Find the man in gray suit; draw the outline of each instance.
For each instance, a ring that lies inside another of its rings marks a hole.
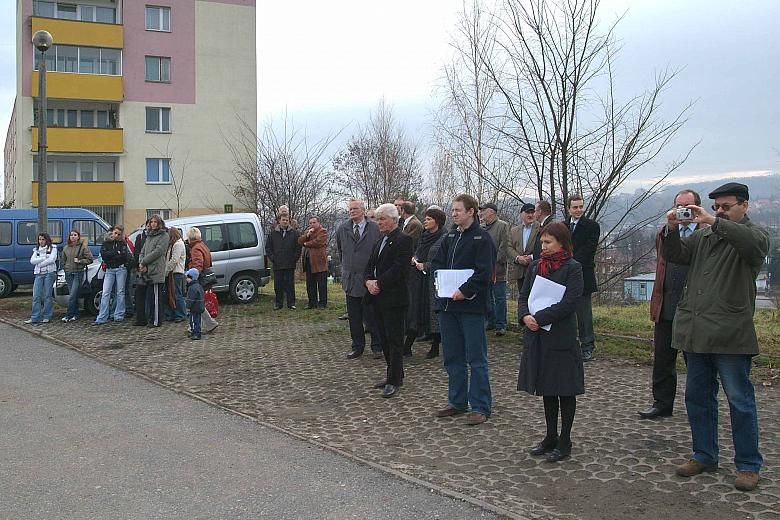
[[[525,275],[529,265],[533,259],[533,252],[540,226],[535,217],[535,206],[531,203],[525,203],[521,208],[521,225],[512,227],[510,231],[508,249],[508,256],[512,263],[511,278],[515,280],[519,291],[522,287]]]
[[[347,355],[348,360],[362,356],[365,346],[365,338],[364,319],[371,332],[371,347],[375,358],[382,358],[382,349],[370,306],[363,306],[363,299],[366,293],[364,272],[375,244],[381,237],[377,224],[365,218],[365,203],[355,198],[349,201],[349,219],[338,228],[336,235],[336,241],[342,264],[342,286],[346,294],[347,311],[352,341],[351,351]]]

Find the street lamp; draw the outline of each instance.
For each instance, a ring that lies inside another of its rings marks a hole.
[[[39,81],[38,144],[39,159],[38,164],[38,233],[48,232],[47,213],[47,106],[46,81],[46,67],[45,52],[50,49],[53,43],[53,38],[49,32],[41,30],[33,35],[32,42],[36,49],[40,51],[39,72]]]

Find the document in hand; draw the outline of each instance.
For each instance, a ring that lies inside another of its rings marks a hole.
[[[528,303],[529,311],[532,315],[561,301],[566,291],[566,287],[541,276],[537,275],[530,293]],[[551,324],[541,327],[547,331],[551,331]]]
[[[440,298],[451,298],[455,291],[469,279],[474,273],[474,269],[440,269],[435,272],[435,286],[437,290],[437,296]]]

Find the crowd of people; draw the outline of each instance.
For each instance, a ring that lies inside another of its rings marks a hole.
[[[397,395],[405,380],[404,357],[410,356],[415,340],[431,340],[428,358],[436,358],[441,350],[448,379],[447,405],[434,413],[441,418],[465,415],[466,424],[478,426],[490,419],[493,404],[488,363],[487,330],[503,337],[507,329],[507,283],[513,279],[519,291],[517,320],[524,330],[517,389],[542,398],[547,435],[528,451],[554,464],[570,456],[577,397],[585,392],[584,363],[592,359],[595,348],[591,302],[597,287],[594,268],[601,227],[585,215],[585,199],[577,194],[566,201],[566,221],[554,221],[549,201],[523,204],[516,227],[499,218],[498,205],[462,193],[451,202],[451,226],[440,206],[427,207],[420,223],[414,203],[398,199],[369,211],[360,199],[349,200],[349,218],[335,232],[351,340],[347,360],[363,356],[368,331],[373,356],[386,360],[385,377],[374,385],[387,399]],[[655,324],[655,352],[652,382],[654,403],[639,416],[651,420],[672,414],[675,396],[677,351],[682,351],[688,368],[685,400],[693,441],[692,459],[677,468],[676,474],[684,478],[718,469],[718,385],[722,384],[729,403],[737,473],[735,487],[746,491],[756,488],[763,460],[758,447],[758,423],[754,391],[750,376],[752,357],[759,352],[753,320],[756,292],[754,283],[768,250],[768,233],[748,219],[748,187],[730,182],[710,193],[714,215],[703,208],[698,193],[688,189],[678,193],[657,238],[657,274],[650,315]],[[206,332],[218,326],[203,305],[202,279],[212,260],[197,228],[189,229],[187,247],[176,229],[167,230],[160,216],[154,215],[133,245],[124,236],[121,226],[113,226],[100,252],[105,266],[104,291],[96,324],[124,320],[127,273],[135,273],[135,325],[159,326],[165,318],[177,322],[189,319],[190,337],[200,340],[201,314]],[[286,206],[281,208],[265,245],[274,273],[275,309],[296,308],[294,277],[296,265],[303,258],[309,308],[327,307],[327,232],[315,215],[308,218],[306,230],[299,232]],[[52,316],[51,290],[58,251],[47,234],[42,232],[30,261],[35,265],[32,317],[26,323],[49,322]],[[77,231],[72,231],[62,254],[72,304],[77,301],[81,273],[93,259]],[[540,294],[552,287],[560,293],[539,308]],[[78,319],[78,306],[69,304],[64,322]]]

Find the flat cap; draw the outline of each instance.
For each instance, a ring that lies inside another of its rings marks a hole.
[[[524,213],[530,211],[535,211],[535,205],[531,203],[524,203],[521,208],[521,212]]]
[[[489,202],[479,206],[480,211],[481,210],[488,209],[488,208],[492,209],[497,212],[498,212],[498,208],[496,204],[491,202]]]
[[[731,182],[723,185],[710,192],[708,196],[711,200],[721,196],[733,195],[744,199],[745,200],[749,200],[749,191],[746,185],[739,183]]]

